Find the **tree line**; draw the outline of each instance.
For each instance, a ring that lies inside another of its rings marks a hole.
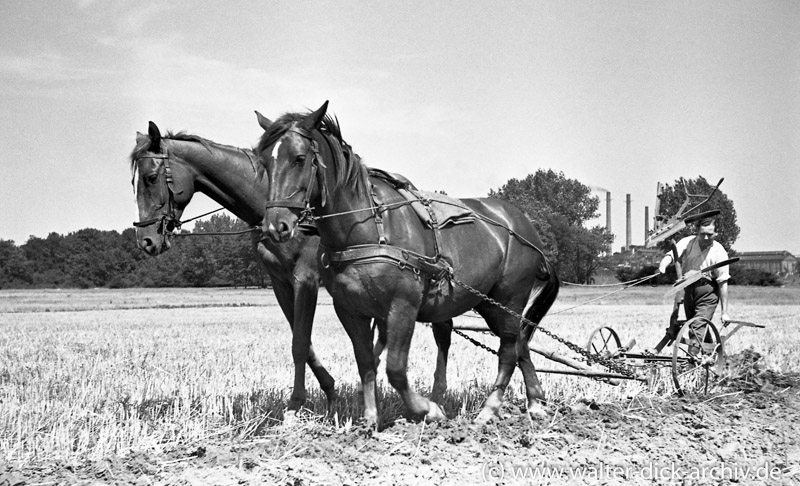
[[[247,234],[231,236],[172,237],[172,250],[151,258],[137,248],[134,228],[122,232],[85,229],[63,236],[53,232],[45,238],[32,237],[19,247],[9,240],[0,240],[0,288],[105,287],[148,287],[267,286],[270,278],[261,268]],[[512,179],[498,189],[490,191],[489,196],[507,200],[525,212],[537,228],[543,241],[545,254],[554,264],[559,277],[566,282],[588,283],[601,267],[610,267],[614,236],[602,226],[586,227],[587,222],[598,217],[599,197],[592,195],[589,187],[554,170],[539,170],[523,179]],[[668,216],[677,212],[684,194],[709,194],[712,187],[703,177],[689,180],[679,179],[674,185],[666,185],[660,212]],[[732,201],[721,191],[717,191],[707,207],[723,208],[723,217],[718,221],[719,241],[729,252],[739,233]],[[241,231],[248,229],[244,222],[223,214],[195,223],[192,233]],[[625,275],[616,275],[624,281],[633,274],[653,270],[641,267],[625,270]],[[669,276],[661,283],[671,283]],[[675,238],[687,235],[688,229]]]
[[[11,240],[0,240],[0,288],[83,288],[106,287],[114,288],[151,287],[266,286],[269,282],[268,274],[263,273],[252,249],[249,235],[175,237],[171,239],[172,249],[156,257],[150,257],[138,248],[134,227],[121,232],[84,229],[63,236],[52,232],[45,238],[32,237],[24,244],[17,246]],[[208,220],[195,222],[192,233],[240,231],[248,229],[244,222],[223,214],[211,216]]]

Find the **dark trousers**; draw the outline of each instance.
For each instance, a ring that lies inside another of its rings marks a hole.
[[[714,282],[706,279],[701,280],[685,289],[684,308],[687,320],[696,317],[701,317],[712,320],[719,300],[717,286]]]

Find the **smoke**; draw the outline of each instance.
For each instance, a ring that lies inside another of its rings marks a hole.
[[[611,192],[610,190],[599,186],[593,185],[588,185],[589,188],[594,192]]]

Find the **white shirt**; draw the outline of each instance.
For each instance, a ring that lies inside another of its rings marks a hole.
[[[696,236],[689,236],[680,240],[676,245],[678,254],[682,256],[682,267],[683,273],[693,270],[697,271],[728,259],[728,255],[723,246],[716,241],[712,241],[712,244],[702,251],[699,244],[696,240]],[[704,273],[704,277],[715,280],[719,283],[727,281],[730,277],[728,265]]]

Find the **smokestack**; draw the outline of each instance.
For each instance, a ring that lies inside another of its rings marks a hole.
[[[629,250],[632,245],[631,242],[631,195],[626,193],[626,249]]]
[[[606,231],[611,233],[611,195],[610,191],[606,191]]]
[[[649,207],[645,205],[645,214],[644,218],[645,220],[644,229],[645,227],[644,234],[644,240],[646,241],[648,237],[650,231],[649,228]]]

